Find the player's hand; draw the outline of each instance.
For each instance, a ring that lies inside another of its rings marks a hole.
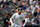
[[[12,23],[8,21],[8,24],[10,24]]]

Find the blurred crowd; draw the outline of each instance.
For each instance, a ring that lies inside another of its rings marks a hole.
[[[22,13],[24,14],[25,20],[27,23],[28,24],[37,24],[35,25],[39,24],[40,26],[40,1],[36,0],[13,0],[9,1],[11,0],[2,1],[4,0],[0,1],[0,22],[1,24],[1,20],[3,24],[7,24],[9,23],[4,20],[8,20],[9,21],[11,16],[15,13],[19,12],[18,11],[18,9],[22,9]]]

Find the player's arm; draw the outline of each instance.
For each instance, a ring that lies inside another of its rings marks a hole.
[[[24,15],[22,17],[23,21],[24,19],[25,21],[23,25],[24,26],[25,26],[27,22],[26,21]]]
[[[12,23],[13,23],[14,18],[15,14],[14,13],[10,19],[11,20],[7,22],[11,24]]]
[[[27,19],[25,19],[25,21],[23,25],[24,27],[27,23]]]

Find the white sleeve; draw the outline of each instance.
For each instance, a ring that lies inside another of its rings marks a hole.
[[[12,24],[12,19],[10,17],[10,21]]]
[[[12,23],[12,19],[14,19],[15,14],[11,16],[13,17],[10,18],[10,22]]]
[[[15,15],[14,13],[10,19],[11,24],[14,20],[15,16]]]
[[[14,19],[15,18],[15,14],[14,13],[11,17],[11,19]]]
[[[11,26],[13,26],[13,23],[15,15],[16,14],[12,15],[11,19],[10,17]],[[13,19],[13,20],[12,21],[12,19]]]

